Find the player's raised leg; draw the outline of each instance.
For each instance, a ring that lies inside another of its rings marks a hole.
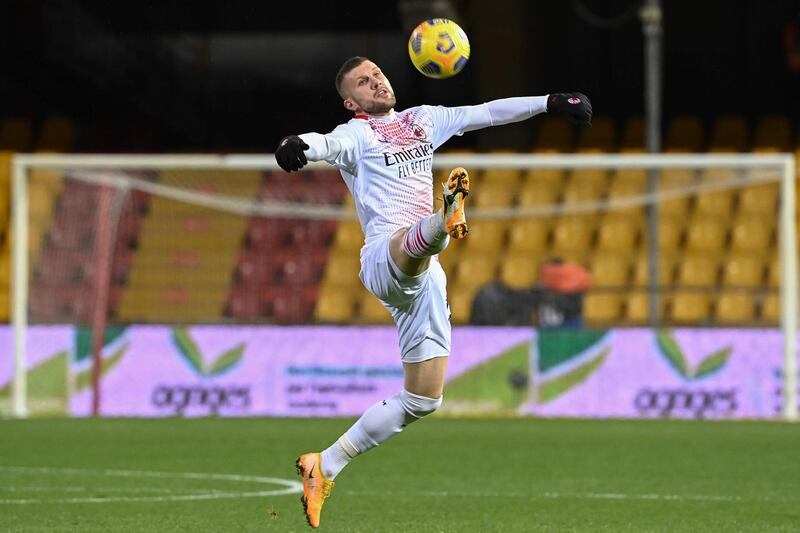
[[[412,276],[418,275],[428,268],[430,257],[441,252],[448,246],[450,236],[457,239],[466,237],[468,230],[464,209],[465,199],[469,192],[469,177],[467,171],[460,166],[451,171],[446,182],[443,186],[443,205],[442,209],[406,228],[399,230],[391,237],[389,245],[392,260],[403,273]]]

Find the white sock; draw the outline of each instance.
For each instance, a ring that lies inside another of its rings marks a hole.
[[[443,398],[433,399],[416,395],[403,390],[400,393],[374,404],[332,445],[321,453],[321,470],[327,478],[332,479],[355,457],[384,442],[404,429],[407,425],[432,412],[441,404]]]
[[[324,476],[330,479],[335,478],[338,473],[354,458],[360,453],[349,440],[347,435],[342,435],[338,440],[325,450],[321,452],[321,468]]]
[[[446,230],[441,210],[433,214],[416,222],[409,228],[404,237],[402,245],[404,252],[411,257],[418,258],[428,257],[438,254],[446,248],[449,242],[449,236]]]

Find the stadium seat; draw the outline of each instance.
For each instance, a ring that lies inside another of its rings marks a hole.
[[[649,297],[647,291],[636,291],[628,294],[625,303],[625,320],[631,323],[637,324],[641,324],[650,322]],[[660,316],[663,320],[667,302],[667,298],[662,295],[659,302]]]
[[[679,218],[659,213],[657,225],[658,231],[658,248],[663,252],[672,253],[680,249],[683,230],[683,220]],[[647,220],[642,220],[642,249],[646,251],[649,241],[647,231]]]
[[[735,287],[755,288],[762,286],[763,272],[763,263],[762,258],[757,255],[750,253],[742,253],[729,257],[724,263],[722,269],[722,282],[724,286]]]
[[[0,150],[8,150],[16,152],[27,152],[31,150],[33,137],[31,121],[27,118],[21,117],[0,120]]]
[[[10,307],[10,296],[9,292],[8,287],[0,287],[0,322],[8,322],[10,318],[11,311]]]
[[[639,169],[621,169],[613,172],[610,179],[610,184],[608,193],[610,197],[636,196],[644,193],[647,187],[647,171]]]
[[[549,182],[544,182],[540,184],[527,182],[518,190],[517,199],[518,206],[522,208],[527,207],[552,205],[556,203],[560,192],[560,188],[550,184]]]
[[[291,234],[291,221],[284,219],[268,219],[254,218],[249,222],[246,237],[248,248],[256,250],[269,250],[280,249],[287,245]]]
[[[482,185],[479,194],[474,194],[474,200],[470,197],[475,207],[484,208],[499,208],[512,206],[517,190],[516,186],[511,186],[498,182],[493,182]]]
[[[709,321],[710,317],[710,298],[708,294],[702,292],[688,291],[677,291],[670,299],[670,313],[669,318],[678,323],[703,323]]]
[[[595,292],[590,292],[585,295],[583,306],[583,317],[589,326],[596,324],[615,324],[619,320],[622,303],[622,296],[619,294]]]
[[[392,324],[393,320],[391,314],[383,304],[372,294],[364,290],[360,295],[358,309],[359,309],[358,318],[359,322],[371,324]]]
[[[555,150],[561,152],[568,152],[572,150],[573,144],[573,130],[571,125],[560,117],[550,116],[544,116],[538,121],[538,128],[535,135],[534,146],[534,150]]]
[[[346,251],[338,251],[329,257],[324,270],[322,283],[348,287],[352,287],[360,284],[359,276],[360,266],[360,259],[357,251],[344,250]]]
[[[756,126],[754,142],[754,150],[759,151],[766,149],[774,150],[777,152],[787,152],[791,150],[792,131],[790,120],[786,116],[778,115],[768,115],[760,118]]]
[[[708,215],[722,217],[727,217],[732,211],[734,196],[733,190],[720,190],[700,193],[695,197],[695,207],[694,212],[698,215]],[[699,180],[701,185],[712,184],[723,181],[727,182],[736,178],[736,174],[726,169],[713,169],[701,173]]]
[[[703,150],[704,141],[703,126],[699,119],[693,116],[677,116],[670,121],[666,136],[665,148],[669,151],[678,152],[697,152]]]
[[[308,322],[313,315],[315,303],[317,299],[317,287],[306,287],[289,290],[282,289],[265,289],[262,293],[264,296],[264,301],[268,303],[273,320],[281,324],[300,324]]]
[[[335,234],[333,248],[336,250],[349,250],[358,253],[364,242],[364,236],[358,221],[344,221],[339,223]]]
[[[756,217],[751,214],[748,218],[736,220],[731,229],[731,250],[736,251],[765,252],[771,247],[772,239],[772,227],[766,217]]]
[[[485,187],[501,186],[502,187],[512,189],[518,185],[521,175],[521,171],[518,169],[510,169],[490,168],[483,171],[479,176],[479,181],[481,185],[481,195],[483,192]]]
[[[739,116],[722,116],[717,119],[712,130],[711,138],[709,148],[709,152],[744,152],[747,148],[747,127],[744,119]]]
[[[686,287],[711,286],[716,284],[718,272],[718,261],[715,255],[703,253],[687,253],[678,264],[677,268],[676,285]]]
[[[298,249],[297,253],[291,254],[284,260],[280,273],[280,283],[284,285],[295,287],[303,287],[311,285],[317,285],[320,280],[324,266],[324,262],[326,258],[326,251],[322,250],[311,251],[307,250],[300,252]]]
[[[610,203],[630,201],[645,194],[647,185],[647,177],[645,171],[636,169],[623,169],[615,172],[611,177],[607,196]],[[641,219],[644,215],[644,205],[637,205],[630,207],[611,207],[613,213],[619,215],[632,216]]]
[[[511,252],[504,255],[500,263],[500,281],[506,285],[513,288],[518,289],[530,288],[535,284],[538,277],[539,267],[544,259],[539,255],[526,252]]]
[[[595,116],[592,120],[592,127],[581,131],[579,136],[577,150],[582,151],[589,149],[599,150],[605,152],[611,152],[616,151],[617,146],[615,125],[613,119],[609,117],[599,116]]]
[[[667,286],[672,284],[676,261],[675,255],[671,253],[660,253],[658,259],[659,263],[658,268],[659,279],[658,284],[661,286]],[[635,286],[644,287],[649,285],[649,260],[645,252],[636,257],[633,267],[633,281]]]
[[[733,192],[729,190],[727,191],[720,191],[700,193],[696,197],[694,213],[701,216],[709,216],[728,217],[732,211],[734,196]]]
[[[458,283],[448,288],[448,303],[451,313],[451,322],[454,324],[468,324],[470,320],[471,310],[472,304],[475,296],[480,287],[470,284],[462,284]]]
[[[726,231],[726,226],[720,219],[713,217],[694,217],[689,223],[687,227],[686,238],[686,249],[692,251],[710,251],[721,250],[725,247]]]
[[[628,284],[628,276],[630,269],[630,260],[622,253],[602,253],[595,256],[590,263],[590,269],[592,280],[592,287],[614,287],[621,288]]]
[[[562,254],[565,252],[584,252],[590,248],[592,237],[593,224],[586,217],[578,216],[560,218],[555,225],[553,233],[553,251],[557,254]]]
[[[738,211],[739,215],[771,216],[775,216],[777,206],[778,192],[778,184],[766,184],[746,187],[740,190],[739,194]]]
[[[289,228],[289,239],[288,246],[292,246],[304,249],[315,248],[327,248],[330,244],[337,228],[337,221],[317,221],[303,220],[292,223]]]
[[[748,322],[754,320],[754,299],[752,294],[741,292],[727,292],[720,295],[716,303],[715,313],[717,322],[723,324]]]
[[[695,184],[695,175],[692,170],[684,169],[664,169],[658,178],[658,192],[660,193],[685,189]],[[678,217],[686,217],[689,209],[689,196],[685,196],[659,202],[658,207],[659,215],[666,215]]]
[[[235,290],[230,294],[226,311],[226,315],[236,319],[247,320],[252,320],[262,317],[264,313],[264,309],[261,298],[259,293],[251,290],[248,286],[247,288]]]
[[[777,257],[772,257],[767,264],[767,286],[770,288],[776,288],[780,287],[781,283],[782,276],[781,269],[781,260]]]
[[[490,254],[463,254],[459,259],[456,270],[456,280],[459,285],[464,286],[469,285],[479,287],[495,279],[495,273],[497,265],[497,257]]]
[[[504,220],[495,220],[479,219],[469,223],[469,235],[465,240],[463,248],[469,253],[481,252],[492,253],[496,253],[502,248],[505,243],[505,239],[508,223]]]
[[[566,178],[566,172],[562,169],[540,168],[535,168],[525,171],[522,187],[530,187],[551,188],[557,190],[561,189]]]
[[[605,195],[608,184],[608,171],[603,169],[580,169],[570,172],[564,191],[564,202],[570,202],[570,196],[574,196],[579,201],[589,201],[598,199]]]
[[[352,321],[354,317],[354,312],[355,300],[354,296],[355,292],[350,286],[344,286],[338,287],[334,285],[329,285],[321,287],[318,301],[317,299],[314,315],[316,321],[322,323],[348,323]]]
[[[634,217],[617,215],[615,214],[605,216],[598,229],[597,249],[605,251],[614,251],[624,253],[629,253],[635,250],[639,232],[639,220]]]
[[[620,146],[621,151],[634,150],[643,150],[645,147],[645,123],[643,117],[634,117],[626,120],[623,130]]]
[[[542,252],[548,248],[548,241],[550,229],[552,222],[552,218],[531,218],[512,221],[509,233],[509,240],[507,248],[509,252],[528,252],[532,254],[537,254]]]
[[[763,301],[760,315],[762,320],[772,322],[776,322],[780,320],[781,314],[781,303],[779,294],[776,292],[770,292]]]
[[[73,121],[66,117],[50,117],[44,121],[36,148],[41,151],[71,152],[75,144],[75,130]]]

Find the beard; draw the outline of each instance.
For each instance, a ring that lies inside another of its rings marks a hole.
[[[383,100],[366,102],[356,102],[359,106],[366,114],[373,115],[388,113],[396,104],[396,97],[392,94],[391,96]]]

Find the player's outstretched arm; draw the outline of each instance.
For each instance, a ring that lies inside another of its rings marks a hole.
[[[460,131],[471,131],[491,126],[497,126],[522,121],[543,113],[563,116],[572,123],[585,127],[591,127],[592,107],[588,97],[581,93],[555,93],[544,96],[514,97],[494,100],[480,105],[457,108],[451,108],[458,118],[453,121],[453,125]]]

